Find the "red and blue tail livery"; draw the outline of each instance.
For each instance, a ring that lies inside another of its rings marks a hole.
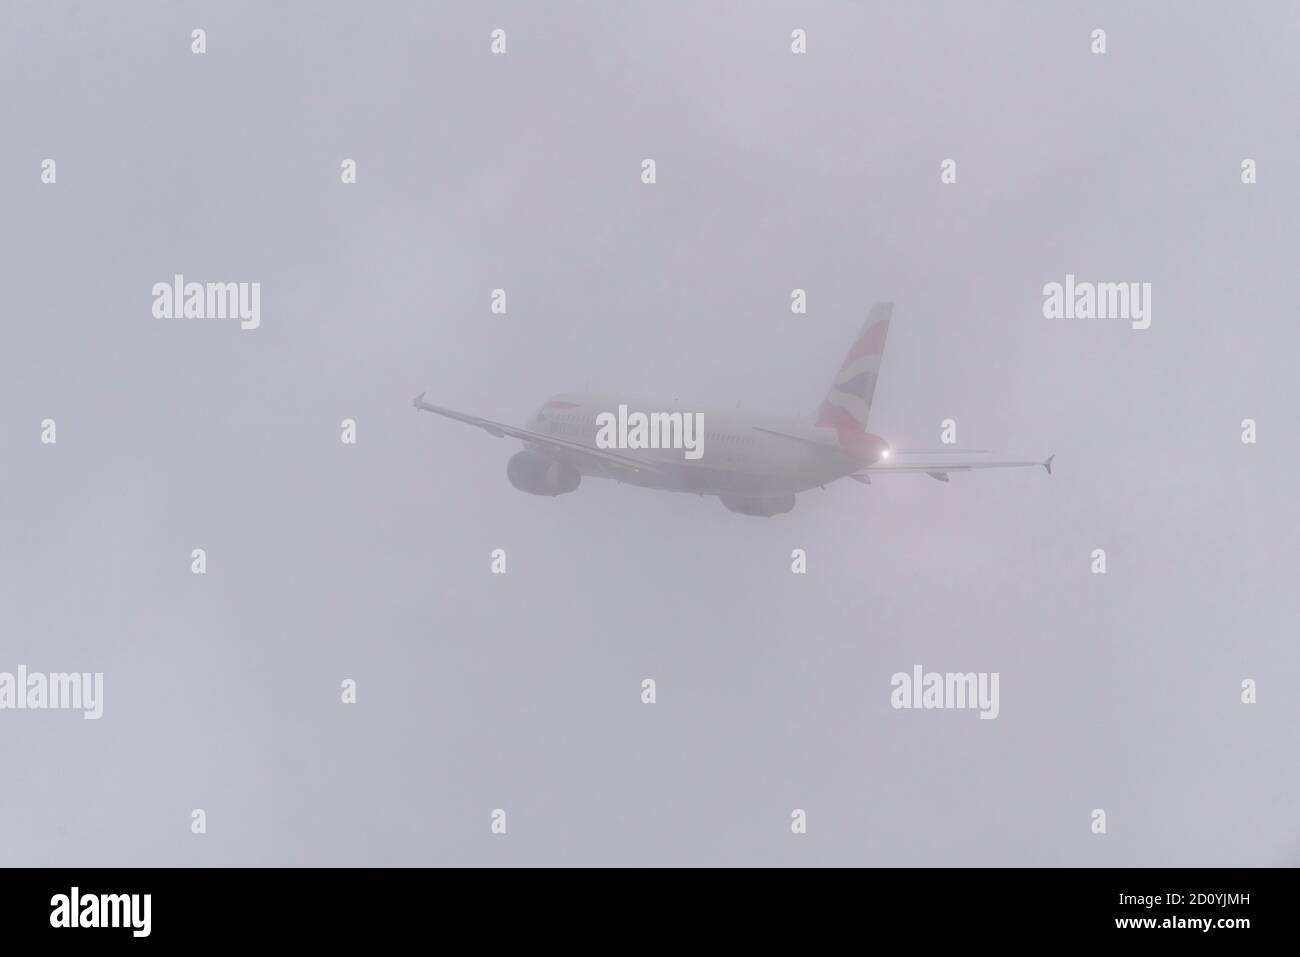
[[[550,498],[576,491],[584,477],[613,479],[624,484],[717,497],[728,510],[747,515],[772,516],[792,511],[798,494],[846,477],[867,485],[875,474],[919,473],[947,483],[950,473],[982,469],[1042,466],[1050,472],[1052,459],[999,461],[969,458],[972,453],[952,449],[894,450],[884,438],[867,430],[894,304],[874,303],[813,418],[786,419],[725,410],[706,411],[677,401],[643,401],[617,394],[569,393],[551,397],[523,428],[426,403],[423,392],[413,403],[417,408],[482,428],[493,436],[519,439],[524,447],[507,462],[507,479],[517,490]],[[673,426],[698,422],[688,455],[674,442],[657,441],[654,437],[674,435]],[[636,425],[611,447],[607,425],[616,412],[618,421]],[[647,422],[651,441],[633,441]]]

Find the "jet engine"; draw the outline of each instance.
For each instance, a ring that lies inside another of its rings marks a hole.
[[[531,451],[522,451],[511,457],[507,464],[507,478],[516,489],[533,495],[554,496],[571,492],[579,487],[581,476],[576,468],[550,457]]]
[[[725,495],[720,496],[722,504],[731,511],[747,515],[768,517],[789,512],[794,508],[796,499],[792,493],[787,495],[767,497],[749,497]]]

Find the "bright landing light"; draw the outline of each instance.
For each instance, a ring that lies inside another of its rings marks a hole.
[[[891,451],[888,449],[884,449],[881,453],[882,459],[888,459],[891,455]]]

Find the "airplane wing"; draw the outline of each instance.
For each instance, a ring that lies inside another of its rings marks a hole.
[[[620,468],[657,473],[663,470],[641,460],[578,442],[501,423],[427,403],[422,392],[412,403],[415,408],[428,411],[478,427],[499,438],[508,436],[558,450],[587,455]]]
[[[992,450],[982,449],[952,448],[929,449],[913,448],[891,448],[891,452],[894,454],[941,455],[988,453]]]
[[[949,481],[949,472],[996,468],[1043,467],[1050,475],[1055,454],[1042,461],[991,461],[918,463],[878,464],[870,466],[848,477],[866,484],[870,484],[870,476],[891,473],[923,473],[939,481]]]

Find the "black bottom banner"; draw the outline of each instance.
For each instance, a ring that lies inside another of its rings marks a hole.
[[[6,940],[51,943],[74,936],[80,945],[119,942],[211,943],[285,940],[328,944],[400,942],[427,930],[497,944],[514,934],[534,946],[553,940],[632,940],[716,938],[733,944],[748,937],[769,945],[782,936],[803,943],[843,937],[883,941],[893,934],[923,933],[928,942],[1066,941],[1102,937],[1145,945],[1203,940],[1229,945],[1262,930],[1270,938],[1288,926],[1295,874],[1293,870],[1109,869],[1066,870],[702,870],[185,869],[31,869],[0,871],[0,913]]]

